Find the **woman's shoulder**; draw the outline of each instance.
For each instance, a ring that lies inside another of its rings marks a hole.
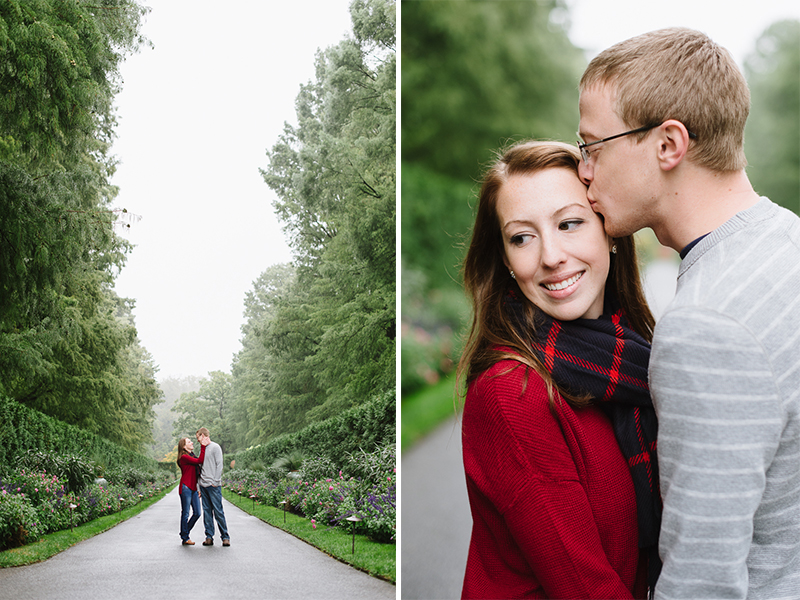
[[[498,361],[477,376],[469,386],[465,403],[465,410],[472,405],[472,409],[481,406],[485,410],[517,411],[522,404],[526,410],[536,412],[549,410],[549,397],[545,381],[536,370],[509,355],[509,356]]]
[[[477,384],[478,387],[488,386],[492,387],[509,385],[516,386],[524,382],[527,386],[532,384],[534,389],[539,387],[546,388],[544,380],[538,372],[523,361],[518,352],[511,348],[498,346],[493,349],[500,358],[477,376],[470,387]]]

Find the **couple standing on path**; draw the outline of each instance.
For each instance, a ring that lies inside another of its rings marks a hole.
[[[578,147],[554,142],[521,142],[506,151],[483,177],[472,240],[464,264],[464,283],[473,303],[474,319],[458,372],[468,386],[463,412],[462,449],[473,527],[462,594],[466,598],[687,598],[796,599],[800,587],[800,218],[754,191],[745,172],[744,131],[750,101],[747,83],[728,52],[698,31],[678,27],[652,32],[612,46],[591,61],[580,82]],[[646,227],[682,256],[676,295],[656,325],[641,290],[633,233]]]
[[[192,454],[193,442],[188,438],[182,438],[178,445],[178,465],[181,470],[181,478],[178,489],[181,500],[180,536],[183,545],[195,545],[189,536],[194,525],[200,517],[200,499],[202,499],[205,534],[204,546],[213,545],[214,525],[215,519],[219,528],[223,546],[231,546],[222,504],[221,481],[223,466],[223,455],[220,445],[211,441],[208,429],[204,427],[196,431],[196,439],[201,445],[200,455],[196,457]],[[189,517],[190,508],[192,513]]]

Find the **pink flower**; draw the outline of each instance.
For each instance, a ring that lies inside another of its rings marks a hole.
[[[333,486],[329,486],[329,490],[332,491],[333,491],[334,487],[333,489]]]

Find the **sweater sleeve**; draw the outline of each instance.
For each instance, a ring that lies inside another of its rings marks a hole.
[[[206,447],[201,445],[201,449],[199,457],[195,457],[190,454],[184,454],[181,458],[181,462],[194,465],[203,464],[205,456]]]
[[[535,402],[521,402],[519,378],[487,377],[478,380],[465,408],[463,419],[463,442],[465,469],[469,485],[474,486],[502,516],[529,569],[550,598],[632,598],[631,593],[607,559],[585,490],[581,484],[578,471],[559,424],[550,411],[543,382],[535,375],[530,376],[526,396],[537,396]]]
[[[778,446],[782,428],[779,396],[765,351],[752,333],[738,322],[706,309],[681,308],[666,314],[659,323],[653,345],[650,367],[651,390],[659,420],[658,452],[664,508],[660,541],[660,553],[664,563],[654,596],[661,600],[684,598],[746,598],[748,593],[748,574],[747,561],[753,533],[754,516],[765,488],[767,471]]]

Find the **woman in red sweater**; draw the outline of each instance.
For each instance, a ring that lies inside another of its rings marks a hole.
[[[191,530],[201,515],[200,500],[197,486],[198,468],[204,462],[206,445],[202,444],[199,457],[195,457],[192,453],[193,449],[193,442],[188,438],[180,438],[178,445],[178,458],[177,463],[181,471],[181,477],[179,485],[179,493],[181,500],[180,536],[183,545],[192,545],[196,544],[189,537]],[[191,518],[189,514],[190,506],[192,510]]]
[[[509,148],[486,173],[481,190],[473,235],[464,264],[464,284],[473,304],[474,318],[458,373],[468,386],[462,420],[463,458],[473,519],[473,528],[462,594],[464,598],[536,598],[581,599],[644,598],[658,574],[657,541],[660,505],[655,454],[656,423],[647,385],[647,365],[654,322],[641,289],[633,237],[611,239],[605,234],[602,218],[593,211],[577,171],[581,155],[575,147],[553,142],[524,142]]]

